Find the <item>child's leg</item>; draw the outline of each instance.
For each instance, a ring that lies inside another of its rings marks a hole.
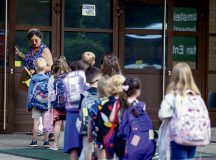
[[[91,160],[92,158],[92,154],[94,150],[94,147],[93,142],[89,142],[87,138],[87,136],[83,136],[83,148],[84,156],[84,160]]]
[[[101,149],[97,148],[98,160],[105,160],[106,158],[105,150],[103,149]]]
[[[42,117],[40,117],[39,122],[39,132],[43,133],[43,128]]]
[[[33,140],[36,141],[37,141],[37,135],[39,127],[39,121],[40,123],[39,118],[34,118],[33,127]]]
[[[79,150],[77,149],[73,149],[70,153],[70,160],[78,160],[78,156]]]
[[[58,146],[59,144],[59,140],[60,134],[61,126],[63,122],[62,120],[57,120],[56,122],[55,120],[54,127],[54,145]]]

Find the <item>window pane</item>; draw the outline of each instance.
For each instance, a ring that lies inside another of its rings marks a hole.
[[[196,32],[197,30],[197,9],[195,8],[187,8],[179,7],[175,7],[174,10],[174,31],[183,31]]]
[[[197,38],[195,37],[178,36],[174,36],[173,41],[173,62],[174,64],[180,61],[184,61],[188,63],[192,69],[196,69],[197,65],[197,54],[198,56],[197,49]]]
[[[216,62],[215,64],[216,60],[216,46],[215,48],[216,41],[216,37],[209,37],[209,48],[208,63],[208,70],[211,71],[216,71]]]
[[[25,24],[40,25],[49,26],[51,23],[51,1],[49,0],[17,0],[16,3],[16,23],[19,24]]]
[[[125,20],[125,24],[126,28],[139,29],[162,29],[163,13],[163,6],[159,5],[145,5],[135,4],[131,4],[126,6],[126,9],[125,14],[126,12]]]
[[[0,0],[0,23],[5,22],[5,0]]]
[[[73,61],[73,60],[77,60],[81,59],[81,54],[86,51],[90,51],[95,53],[96,57],[96,65],[98,66],[100,65],[100,61],[104,54],[112,51],[112,44],[111,42],[112,38],[111,34],[107,33],[92,33],[78,32],[80,33],[74,32],[65,32],[64,47],[65,57],[66,55],[67,60],[69,63]]]
[[[65,22],[65,27],[78,28],[95,28],[108,29],[112,28],[112,0],[81,0],[83,1],[77,0],[65,0]],[[94,16],[82,16],[82,5],[84,4],[88,4],[95,5],[95,9],[96,15]]]
[[[139,69],[148,69],[146,68],[161,69],[162,67],[162,59],[163,51],[162,53],[163,47],[163,40],[161,35],[140,35],[130,34],[126,34],[125,39],[125,59],[124,68]]]
[[[30,45],[27,39],[27,31],[16,31],[16,47],[18,47],[21,52],[25,54],[26,54],[30,46]],[[51,36],[50,32],[43,32],[44,42],[50,49],[51,45],[50,42],[51,44],[50,38],[51,40]],[[16,60],[21,61],[21,63],[23,63],[19,57],[17,56],[16,55]]]

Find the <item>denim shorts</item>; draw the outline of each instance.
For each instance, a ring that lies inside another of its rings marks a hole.
[[[176,143],[173,140],[171,143],[171,159],[174,160],[193,160],[195,156],[196,150],[196,146],[186,146],[180,145]]]

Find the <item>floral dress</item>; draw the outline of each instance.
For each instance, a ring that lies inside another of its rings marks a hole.
[[[32,48],[29,49],[26,55],[26,66],[28,70],[35,70],[35,63],[38,58],[42,57],[42,55],[44,48],[49,48],[43,43],[42,43],[37,51],[32,55]],[[46,74],[49,75],[50,75],[50,73]]]

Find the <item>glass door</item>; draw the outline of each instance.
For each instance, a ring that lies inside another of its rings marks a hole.
[[[142,92],[140,98],[146,102],[148,112],[154,121],[154,125],[158,127],[160,123],[157,117],[157,113],[163,96],[163,81],[164,55],[164,46],[166,38],[164,36],[165,23],[167,19],[166,14],[164,18],[165,7],[164,6],[164,2],[160,0],[155,1],[147,1],[143,2],[139,1],[125,1],[120,5],[124,11],[120,18],[120,45],[119,51],[122,67],[126,76],[135,76],[140,78],[142,83]]]
[[[8,48],[7,45],[8,37],[7,33],[8,29],[8,23],[6,13],[7,12],[6,8],[8,4],[6,4],[6,1],[2,0],[0,0],[0,78],[0,90],[3,94],[0,99],[0,125],[1,131],[2,131],[6,130],[7,124],[7,116],[8,118],[7,111],[7,87],[6,89],[7,81],[7,75],[8,57],[6,53]]]
[[[55,57],[60,51],[60,44],[56,45],[60,38],[58,35],[59,31],[57,31],[58,25],[60,24],[61,12],[61,1],[59,0],[16,0],[15,3],[11,1],[10,9],[11,17],[12,22],[10,27],[13,29],[12,38],[11,43],[13,47],[16,46],[22,53],[26,54],[30,46],[30,45],[27,39],[27,31],[32,28],[37,28],[41,30],[43,34],[43,42],[50,48],[52,56]],[[14,116],[14,131],[28,131],[32,129],[31,113],[27,113],[25,109],[26,108],[27,86],[24,82],[27,80],[24,71],[25,62],[14,54],[14,48],[11,48],[10,57],[14,57],[10,59],[11,65],[12,65],[14,70],[14,85],[13,92],[15,96],[13,100],[15,104],[14,111],[15,115]]]
[[[158,111],[169,81],[169,75],[171,75],[172,66],[179,62],[185,62],[189,64],[192,69],[196,82],[202,93],[203,97],[205,97],[205,80],[201,80],[201,77],[205,75],[205,53],[205,43],[203,42],[205,30],[202,16],[203,14],[202,3],[196,3],[192,0],[191,1],[173,0],[169,1],[163,0],[154,0],[138,1],[126,0],[121,2],[121,7],[123,11],[120,17],[120,31],[119,35],[120,39],[119,44],[119,51],[122,67],[126,76],[136,76],[140,78],[142,82],[142,93],[140,98],[146,102],[147,106],[147,110],[151,117],[156,128],[160,125],[160,121],[158,118]]]

